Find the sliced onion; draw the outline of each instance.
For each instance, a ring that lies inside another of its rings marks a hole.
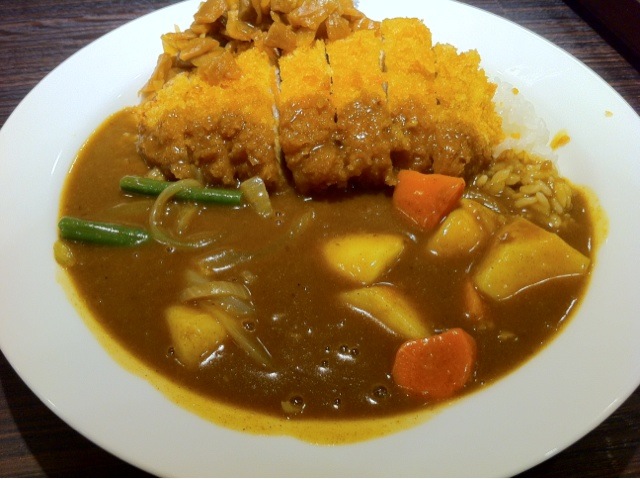
[[[244,181],[240,184],[240,188],[246,201],[255,209],[257,213],[263,217],[267,218],[273,216],[273,209],[270,198],[263,180],[259,177],[256,176]]]
[[[245,285],[249,285],[253,283],[257,280],[258,276],[252,272],[248,270],[245,270],[239,273],[239,277],[241,278]]]
[[[204,271],[210,273],[218,273],[232,268],[242,263],[244,263],[252,259],[252,255],[246,253],[242,253],[232,249],[225,249],[223,250],[206,256],[199,259],[197,265]]]
[[[236,345],[246,352],[250,357],[258,363],[275,371],[273,360],[270,353],[259,339],[251,334],[244,328],[239,320],[217,307],[209,303],[202,303],[202,307],[221,323],[236,344]]]
[[[231,248],[220,250],[202,257],[197,262],[198,266],[206,273],[217,273],[228,270],[253,259],[265,256],[273,253],[286,245],[286,240],[293,240],[305,232],[316,218],[316,213],[312,208],[299,216],[286,233],[282,237],[268,243],[253,253],[241,252]]]
[[[293,239],[299,235],[304,233],[310,226],[315,219],[316,218],[316,214],[315,210],[311,209],[300,215],[300,216],[295,223],[293,223],[288,233],[289,238]]]
[[[209,281],[204,275],[199,272],[192,269],[187,269],[184,274],[185,281],[188,286],[205,283]]]
[[[235,296],[228,296],[226,297],[220,297],[213,300],[215,304],[228,313],[238,317],[246,317],[255,314],[256,311],[254,305],[250,301],[239,298]]]
[[[214,298],[231,296],[246,300],[250,300],[251,298],[249,291],[244,285],[228,281],[210,281],[205,283],[192,285],[183,290],[180,295],[181,302],[190,301],[200,299]]]
[[[208,299],[228,313],[238,317],[246,317],[255,314],[255,308],[251,301],[250,295],[246,288],[236,283],[232,283],[223,281],[212,282],[200,273],[191,269],[187,269],[184,276],[188,287],[183,292],[181,298],[184,301],[190,301],[196,299]],[[201,292],[208,293],[220,293],[210,295],[200,296]]]
[[[179,233],[186,231],[193,219],[198,213],[198,207],[194,204],[190,203],[181,206],[178,217],[177,222],[177,229]]]
[[[202,187],[198,181],[190,179],[185,179],[177,181],[166,188],[159,194],[151,210],[149,222],[151,235],[157,241],[168,246],[179,248],[198,248],[207,246],[216,241],[217,237],[213,237],[208,234],[201,234],[193,235],[182,238],[172,235],[162,226],[161,217],[166,211],[168,202],[178,193],[191,187]]]

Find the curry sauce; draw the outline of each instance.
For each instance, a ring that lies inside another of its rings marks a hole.
[[[465,309],[464,288],[488,248],[488,243],[461,258],[436,256],[425,246],[430,235],[412,225],[393,207],[390,190],[365,191],[351,190],[314,197],[304,196],[289,188],[270,196],[275,214],[265,219],[246,206],[197,205],[188,223],[188,232],[214,234],[217,240],[208,247],[190,251],[152,242],[130,249],[68,242],[75,264],[66,268],[76,290],[102,328],[133,355],[167,379],[212,400],[278,418],[331,420],[393,416],[434,404],[430,399],[410,394],[394,383],[391,372],[395,355],[404,340],[338,300],[341,293],[354,287],[350,281],[333,273],[322,254],[322,244],[338,236],[363,233],[399,235],[405,247],[401,257],[377,282],[400,290],[434,334],[461,327],[475,338],[478,348],[476,370],[461,394],[469,393],[516,369],[549,342],[561,329],[585,291],[589,274],[556,279],[531,287],[506,300],[485,302],[486,313],[482,320],[470,318]],[[232,341],[225,341],[191,369],[176,357],[175,345],[165,320],[167,309],[181,302],[180,295],[190,274],[207,257],[218,257],[226,252],[243,253],[243,262],[215,269],[215,278],[247,286],[256,314],[241,322],[245,333],[258,339],[272,355],[273,365],[269,368],[257,363]],[[153,199],[121,192],[119,182],[124,175],[145,175],[150,170],[136,149],[136,116],[128,108],[108,119],[86,143],[72,167],[61,202],[60,215],[146,226]],[[592,256],[593,229],[585,197],[576,191],[568,222],[571,226],[557,232],[565,242],[588,258]],[[168,223],[184,205],[176,202],[167,214]],[[469,184],[465,194],[469,199],[481,195]],[[298,227],[304,217],[304,228]]]

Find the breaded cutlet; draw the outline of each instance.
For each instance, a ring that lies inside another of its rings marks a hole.
[[[138,106],[139,120],[138,150],[150,165],[159,167],[168,178],[203,178],[207,183],[234,186],[240,181],[257,175],[261,177],[270,188],[277,189],[285,182],[277,147],[277,127],[274,115],[276,86],[275,67],[271,65],[266,54],[254,48],[238,54],[235,60],[241,72],[238,78],[220,85],[211,85],[196,73],[181,73],[171,80],[151,98]]]
[[[389,108],[393,124],[392,133],[392,158],[395,169],[409,168],[424,172],[433,172],[457,176],[467,176],[478,170],[490,160],[493,147],[501,140],[501,121],[494,108],[492,100],[495,88],[480,67],[480,56],[474,51],[460,53],[452,46],[439,44],[432,46],[431,31],[418,19],[395,18],[383,20],[381,27]]]
[[[271,191],[282,188],[292,177],[295,188],[305,194],[353,186],[376,187],[395,184],[395,171],[406,168],[469,178],[491,160],[493,149],[502,139],[501,121],[492,101],[495,88],[481,68],[478,52],[459,53],[452,45],[433,45],[429,29],[419,19],[397,18],[374,22],[349,24],[339,35],[322,35],[313,41],[314,30],[293,31],[287,23],[282,27],[295,37],[291,49],[267,48],[267,40],[228,40],[220,23],[201,25],[204,30],[173,33],[156,82],[148,100],[139,107],[139,133],[138,150],[151,166],[158,166],[169,179],[197,177],[209,184],[234,186],[252,176],[261,176]],[[226,9],[229,16],[241,6],[236,0],[214,5],[216,11]],[[279,89],[275,79],[278,68],[281,80]],[[207,34],[224,36],[218,41]],[[261,1],[262,8],[275,6]]]
[[[292,175],[297,188],[304,193],[320,190],[333,186],[344,186],[343,182],[344,154],[336,142],[337,126],[335,120],[336,109],[331,102],[331,72],[327,61],[324,41],[318,40],[311,46],[301,47],[279,59],[280,76],[280,90],[278,98],[280,144],[286,164]]]
[[[381,62],[382,41],[378,31],[372,30],[360,30],[343,39],[328,42],[326,46],[332,78],[331,99],[336,109],[339,140],[345,149],[344,166],[344,181],[364,186],[380,186],[393,183],[394,179],[390,155],[390,132],[391,122],[388,111]]]
[[[495,109],[493,101],[496,85],[488,80],[485,72],[480,66],[480,55],[474,50],[459,53],[455,47],[445,44],[437,44],[433,47],[437,75],[434,83],[438,106],[435,111],[434,120],[436,127],[436,133],[432,144],[433,168],[435,172],[456,176],[468,176],[482,169],[491,160],[493,148],[502,140],[502,121]]]
[[[392,122],[391,157],[395,169],[413,169],[426,172],[432,168],[431,152],[429,146],[429,139],[434,130],[433,111],[437,104],[434,85],[435,77],[435,59],[432,47],[431,32],[418,18],[394,18],[382,20],[381,25],[384,69],[387,88],[388,107]]]

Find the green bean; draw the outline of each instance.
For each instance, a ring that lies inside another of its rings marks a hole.
[[[229,205],[240,205],[242,201],[242,192],[239,190],[219,188],[190,187],[175,195],[177,199],[207,203],[215,203]],[[127,192],[155,196],[159,195],[163,190],[172,184],[172,182],[158,180],[136,176],[129,175],[122,178],[120,182],[120,188]]]
[[[73,217],[66,216],[61,218],[58,224],[61,238],[66,239],[105,245],[118,246],[135,246],[147,242],[150,238],[150,234],[143,228],[129,226],[118,224],[94,221]]]

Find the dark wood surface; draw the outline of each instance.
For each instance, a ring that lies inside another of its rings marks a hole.
[[[1,0],[0,5],[0,121],[1,127],[17,104],[49,71],[77,50],[116,27],[141,15],[175,2],[167,0]],[[97,447],[70,428],[33,395],[9,365],[4,356],[0,353],[0,476],[146,476],[145,472],[138,470]],[[577,0],[470,0],[466,2],[505,17],[545,37],[580,59],[608,82],[629,102],[636,112],[640,112],[640,60],[635,56],[636,46],[621,42],[615,28],[629,29],[628,21],[623,14],[618,25],[605,22]],[[554,477],[580,476],[597,477],[640,477],[640,388],[606,421],[572,446],[543,463],[525,472],[521,476]]]

